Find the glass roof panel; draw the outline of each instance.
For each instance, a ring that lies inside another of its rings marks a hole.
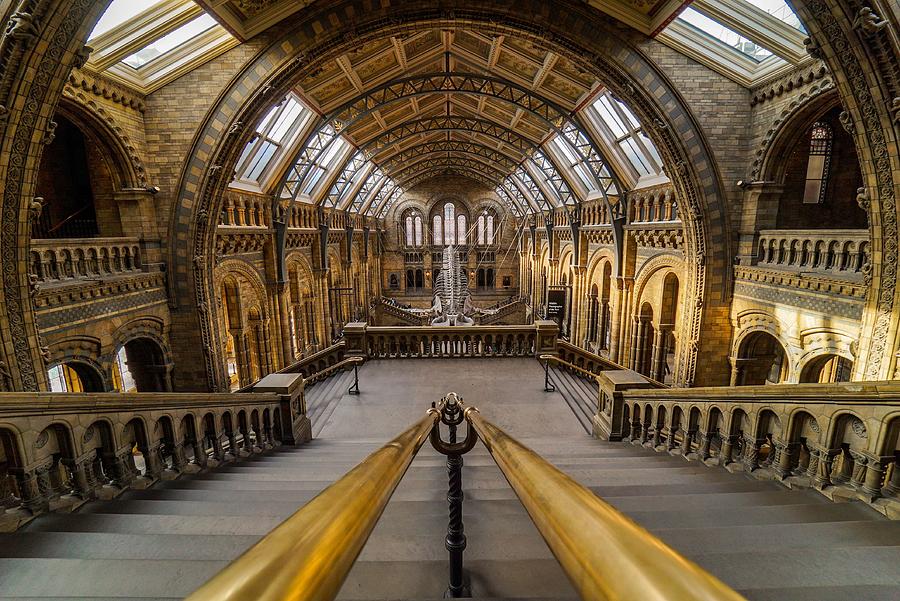
[[[772,55],[772,52],[755,43],[693,8],[688,7],[677,18],[701,32],[720,41],[751,59],[758,62]]]
[[[160,0],[113,0],[94,28],[89,37],[91,40],[117,27],[141,13],[158,4],[160,4]]]
[[[791,26],[805,33],[806,29],[802,24],[797,16],[784,0],[743,0]]]
[[[203,14],[165,35],[133,54],[123,59],[124,63],[136,69],[140,68],[157,58],[171,51],[195,37],[216,26],[217,22],[209,14]]]

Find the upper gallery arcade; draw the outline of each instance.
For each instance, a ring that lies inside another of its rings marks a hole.
[[[25,1],[6,5],[0,88],[2,214],[0,376],[5,390],[236,390],[341,340],[347,322],[408,326],[430,318],[446,248],[453,248],[478,323],[527,323],[550,316],[567,342],[667,385],[684,386],[893,379],[897,368],[897,150],[896,5],[890,2],[747,0],[561,3],[447,2],[211,2],[183,0]]]

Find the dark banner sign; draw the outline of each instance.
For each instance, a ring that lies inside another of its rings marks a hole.
[[[547,313],[547,318],[552,319],[561,324],[565,321],[566,309],[566,290],[548,290]]]

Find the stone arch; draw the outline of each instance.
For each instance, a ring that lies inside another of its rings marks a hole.
[[[754,154],[755,158],[752,164],[751,176],[752,180],[780,181],[783,176],[783,170],[785,166],[784,155],[796,141],[797,136],[801,134],[804,128],[810,124],[815,116],[839,103],[838,95],[833,83],[828,78],[810,88],[789,104],[773,122],[772,126],[758,146]]]
[[[57,110],[76,124],[84,127],[83,131],[104,149],[104,153],[114,167],[113,171],[118,177],[119,188],[139,188],[148,185],[144,163],[134,145],[124,130],[108,112],[94,101],[67,85]]]
[[[727,274],[730,270],[727,218],[722,201],[724,188],[716,173],[715,162],[695,119],[663,73],[618,29],[598,37],[599,18],[580,3],[565,3],[564,9],[548,13],[541,7],[543,29],[536,35],[533,23],[521,17],[530,13],[525,7],[511,15],[500,3],[492,7],[490,2],[477,11],[459,10],[449,12],[407,4],[360,11],[362,18],[354,21],[350,37],[341,26],[320,37],[317,48],[298,36],[309,14],[297,13],[294,28],[283,28],[286,33],[245,65],[246,80],[224,92],[198,132],[193,149],[205,138],[219,141],[211,152],[199,155],[192,150],[183,174],[201,173],[200,181],[182,176],[178,198],[182,200],[172,213],[174,239],[170,248],[187,247],[199,266],[212,252],[215,231],[196,217],[216,213],[230,168],[250,134],[250,126],[270,103],[320,64],[365,41],[409,31],[447,25],[448,19],[491,34],[516,34],[543,48],[561,53],[610,87],[648,127],[648,134],[662,154],[683,205],[680,212],[687,227],[685,237],[692,261],[685,288],[691,291],[688,326],[689,338],[699,344],[685,345],[691,355],[682,368],[685,382],[694,382],[697,352],[705,345],[720,343],[715,338],[699,339],[702,314],[722,314],[730,291],[730,277],[715,278],[715,290],[705,275],[710,268]],[[181,253],[170,256],[176,270],[193,275],[177,282],[176,298],[183,299],[178,318],[197,324],[190,307],[204,304],[211,293],[209,275],[187,263]],[[352,0],[328,6],[338,23]],[[212,385],[220,377],[213,361],[207,361],[207,377]],[[206,323],[199,326],[205,341],[214,335]],[[244,89],[249,82],[258,82],[249,96]],[[585,29],[571,28],[573,20],[585,23]],[[663,125],[677,122],[687,126],[676,128]],[[235,132],[227,137],[218,134],[223,131]],[[696,299],[706,296],[703,305]]]

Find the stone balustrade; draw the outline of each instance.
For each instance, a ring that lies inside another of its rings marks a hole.
[[[648,389],[640,383],[610,382],[622,372],[604,372],[599,379],[609,381],[616,393],[602,394],[595,423],[611,424],[607,432],[595,431],[595,435],[614,440],[620,439],[735,471],[743,471],[760,478],[771,478],[793,486],[811,486],[832,498],[857,498],[871,503],[876,509],[894,517],[900,516],[900,448],[900,381],[679,389]]]
[[[270,228],[272,221],[272,208],[270,199],[262,196],[238,194],[226,194],[219,220],[219,226]]]
[[[298,444],[309,440],[309,424],[303,399],[303,377],[288,374],[268,376],[255,386],[253,394],[97,393],[0,393],[0,444],[4,450],[5,463],[0,463],[0,509],[0,531],[13,530],[38,514],[56,509],[70,511],[91,498],[111,498],[130,488],[146,488],[158,480],[170,479],[273,448],[281,444]]]
[[[676,197],[673,189],[670,183],[662,186],[636,190],[628,194],[627,201],[627,217],[628,223],[680,222]]]
[[[553,321],[539,321],[534,324],[521,326],[397,327],[369,326],[363,322],[350,323],[345,327],[344,332],[348,356],[360,356],[372,359],[405,358],[470,357],[530,357],[555,352],[558,327]]]
[[[85,239],[42,239],[32,240],[30,254],[30,270],[35,282],[46,283],[88,279],[96,279],[139,272],[142,270],[139,238],[87,238]]]
[[[301,203],[292,203],[289,209],[288,220],[288,227],[294,229],[314,229],[318,227],[318,222],[317,207],[313,205]]]
[[[867,230],[764,230],[759,233],[756,262],[761,267],[798,271],[811,271],[835,275],[857,277],[861,278],[864,270],[869,261],[869,234]]]

